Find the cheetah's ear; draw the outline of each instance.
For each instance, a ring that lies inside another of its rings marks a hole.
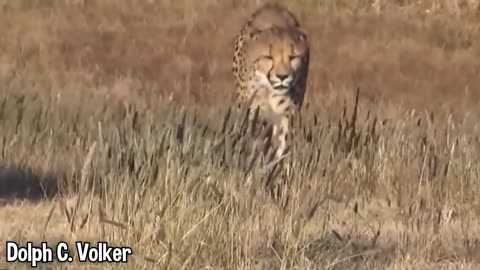
[[[252,40],[257,40],[259,36],[259,35],[261,32],[261,30],[255,30],[257,29],[253,30],[249,33],[249,38]]]

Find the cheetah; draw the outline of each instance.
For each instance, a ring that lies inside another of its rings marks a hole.
[[[310,53],[310,46],[306,32],[302,29],[295,15],[286,8],[277,4],[266,4],[256,10],[242,27],[240,32],[235,41],[233,61],[233,73],[235,81],[237,105],[249,101],[251,111],[259,110],[259,116],[273,125],[272,135],[278,140],[278,146],[275,157],[280,157],[286,153],[287,145],[287,138],[291,137],[291,117],[300,110],[304,100],[309,67]]]

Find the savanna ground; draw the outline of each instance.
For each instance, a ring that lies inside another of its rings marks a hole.
[[[476,2],[445,0],[432,11],[427,1],[282,1],[298,15],[311,38],[312,56],[307,101],[291,154],[281,165],[264,166],[248,149],[255,139],[242,126],[242,112],[226,111],[234,94],[231,67],[234,34],[260,1],[180,0],[136,1],[118,0],[0,0],[0,166],[0,239],[20,242],[106,241],[113,245],[133,247],[134,253],[128,264],[100,264],[41,265],[39,269],[299,269],[478,269],[480,262],[480,155],[479,131],[480,39]],[[27,269],[28,265],[6,263],[2,258],[0,268]],[[274,183],[287,170],[289,174],[281,186]],[[356,89],[360,89],[359,100],[355,102]]]

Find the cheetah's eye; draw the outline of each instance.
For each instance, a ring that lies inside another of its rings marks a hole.
[[[298,60],[296,59],[300,60],[301,58],[301,56],[289,56],[289,60],[291,61]]]
[[[272,56],[262,56],[257,59],[259,60],[271,60],[269,61],[273,60],[273,57]]]

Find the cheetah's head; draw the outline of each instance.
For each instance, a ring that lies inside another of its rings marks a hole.
[[[307,36],[302,30],[295,29],[271,28],[266,30],[254,32],[250,35],[250,39],[246,46],[245,55],[246,64],[254,80],[257,89],[268,89],[280,94],[286,94],[295,84],[306,67],[308,62],[309,46]]]

